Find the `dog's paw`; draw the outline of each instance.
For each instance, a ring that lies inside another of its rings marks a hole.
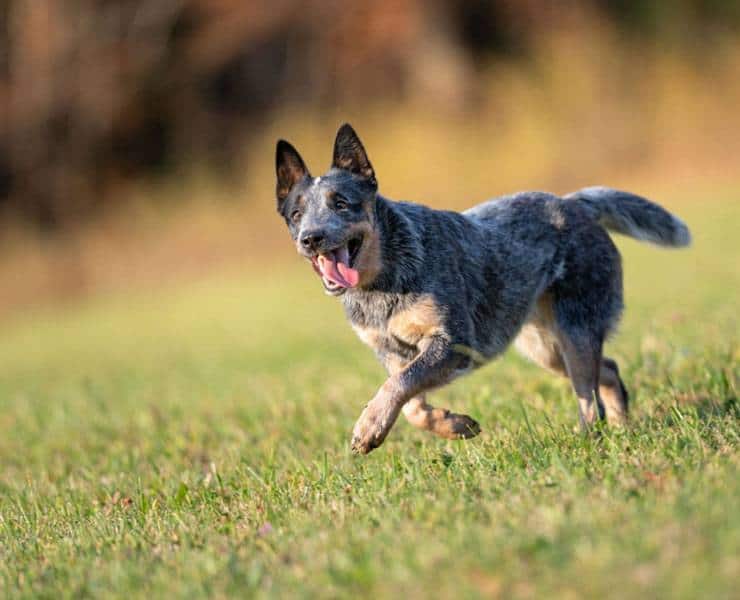
[[[351,445],[352,452],[355,454],[367,454],[382,444],[377,438],[363,439],[353,434]]]
[[[372,401],[363,411],[355,425],[353,431],[351,445],[353,453],[358,454],[367,454],[382,444],[387,434],[389,428],[386,423],[386,416],[383,410],[379,410]]]
[[[434,409],[422,423],[422,428],[427,429],[436,435],[451,440],[469,439],[478,435],[481,431],[479,424],[472,418],[467,415],[461,414],[453,413],[445,409]]]
[[[454,413],[449,415],[447,426],[447,433],[446,437],[450,439],[469,439],[475,437],[480,434],[481,430],[480,425],[471,417],[467,415]]]

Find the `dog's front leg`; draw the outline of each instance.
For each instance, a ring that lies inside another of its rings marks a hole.
[[[353,429],[352,448],[355,453],[366,454],[381,445],[395,422],[404,404],[413,397],[435,387],[446,384],[454,378],[456,371],[464,367],[469,358],[454,352],[448,337],[433,336],[422,341],[418,346],[423,349],[417,357],[402,370],[391,375],[364,409]]]

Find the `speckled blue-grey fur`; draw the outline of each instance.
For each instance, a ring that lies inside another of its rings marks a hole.
[[[366,290],[349,290],[341,297],[350,321],[360,324],[379,326],[421,293],[431,292],[447,310],[449,325],[457,343],[465,344],[491,359],[507,347],[523,323],[535,299],[547,290],[553,292],[558,317],[566,328],[583,329],[602,340],[614,329],[623,307],[621,262],[619,253],[604,228],[620,221],[619,232],[665,245],[683,246],[688,243],[688,230],[682,222],[657,205],[632,194],[606,188],[589,188],[563,198],[545,192],[523,192],[483,202],[461,213],[431,209],[418,204],[395,202],[376,195],[376,212],[383,242],[384,271],[376,282]],[[628,200],[627,213],[619,213],[623,200]],[[620,223],[636,223],[634,230]]]
[[[681,247],[690,245],[691,237],[688,228],[682,221],[658,205],[632,193],[597,186],[582,189],[564,198],[578,201],[592,216],[595,220],[607,229],[641,240],[665,246]]]
[[[341,246],[362,230],[362,250],[368,246],[369,230],[377,240],[380,267],[371,280],[355,287],[326,290],[340,297],[350,322],[358,332],[372,332],[372,347],[391,375],[358,421],[353,446],[365,453],[381,443],[398,412],[398,406],[503,352],[529,322],[533,325],[527,333],[532,351],[527,354],[542,365],[572,378],[578,398],[582,424],[591,421],[591,387],[603,417],[599,386],[606,395],[615,389],[617,409],[626,415],[627,395],[615,362],[602,356],[602,343],[617,325],[623,306],[621,259],[606,229],[665,246],[687,246],[691,237],[685,224],[659,206],[636,195],[603,187],[587,188],[564,197],[542,192],[524,192],[491,200],[462,212],[434,210],[419,204],[392,201],[378,194],[375,174],[358,137],[346,124],[337,135],[332,168],[323,177],[312,179],[296,151],[284,141],[277,146],[278,206],[302,255],[311,258]],[[431,306],[439,325],[417,339],[405,338],[391,327],[394,319],[424,302]],[[310,232],[319,232],[318,243],[305,248],[301,242]],[[396,407],[384,421],[378,415],[391,405]],[[341,211],[335,208],[336,197],[341,199]]]

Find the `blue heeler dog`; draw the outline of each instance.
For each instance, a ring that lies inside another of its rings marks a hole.
[[[691,237],[685,224],[657,205],[636,195],[603,187],[586,188],[562,198],[543,192],[524,192],[485,202],[461,213],[435,210],[416,204],[392,201],[381,196],[373,168],[355,131],[346,123],[337,132],[331,169],[320,177],[312,177],[296,149],[284,140],[277,142],[277,209],[284,218],[299,253],[311,262],[327,293],[341,298],[349,321],[361,339],[372,347],[390,375],[363,411],[353,430],[352,449],[365,454],[382,444],[401,411],[414,426],[451,439],[472,438],[481,430],[473,418],[429,405],[425,394],[501,354],[512,342],[526,357],[554,372],[570,378],[577,398],[581,425],[587,429],[600,417],[619,424],[627,418],[628,396],[615,361],[602,356],[603,342],[616,326],[623,308],[621,260],[606,229],[664,246],[687,246]]]

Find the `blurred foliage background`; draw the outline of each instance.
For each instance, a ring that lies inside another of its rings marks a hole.
[[[457,209],[515,189],[547,189],[559,193],[596,183],[628,187],[670,205],[675,191],[708,203],[713,190],[740,184],[740,2],[728,0],[571,0],[465,1],[379,0],[373,3],[289,0],[3,0],[0,11],[0,314],[33,304],[63,301],[96,291],[195,277],[217,268],[259,268],[293,251],[273,210],[273,155],[275,138],[284,137],[295,143],[316,173],[328,166],[334,131],[342,121],[351,121],[366,142],[384,194]]]

